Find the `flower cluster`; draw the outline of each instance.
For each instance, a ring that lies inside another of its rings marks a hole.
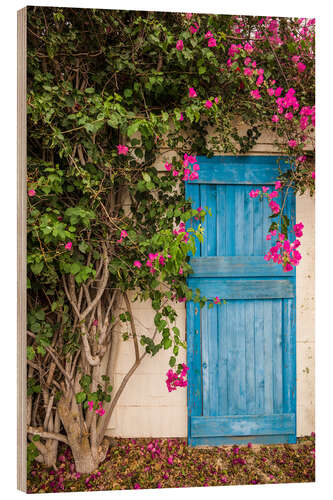
[[[118,151],[118,155],[122,155],[126,156],[128,152],[128,147],[124,145],[118,145],[117,147]]]
[[[189,369],[185,364],[182,364],[182,370],[180,374],[179,374],[171,369],[169,371],[168,369],[166,383],[169,393],[170,392],[177,389],[177,387],[186,387],[187,385],[187,380],[185,380],[185,378]]]
[[[272,259],[274,263],[282,264],[284,272],[292,271],[294,267],[298,265],[302,257],[300,253],[297,249],[300,245],[300,241],[296,239],[292,242],[288,239],[287,239],[285,235],[281,233],[277,235],[277,230],[272,230],[266,237],[266,239],[270,240],[272,236],[278,236],[277,240],[264,257],[265,261],[270,261]],[[302,236],[303,223],[300,223],[293,226],[296,238]]]
[[[293,267],[298,265],[302,257],[297,249],[300,245],[300,241],[297,239],[291,243],[284,233],[278,233],[274,227],[266,236],[266,240],[271,240],[273,236],[277,236],[277,240],[264,257],[266,261],[274,260],[273,263],[282,264],[284,271],[291,271]],[[278,180],[275,184],[274,190],[270,192],[267,186],[262,186],[262,191],[258,189],[250,191],[249,196],[253,198],[261,197],[261,199],[266,198],[273,214],[279,214],[281,210],[280,205],[273,199],[278,197],[282,185]],[[293,225],[293,228],[296,238],[300,238],[303,234],[302,230],[305,226],[301,223]]]
[[[102,405],[102,402],[100,402],[98,403],[98,407],[95,411],[96,414],[100,416],[103,416],[105,414],[105,410]],[[92,401],[88,401],[88,407],[89,411],[92,411],[94,407],[94,402]]]
[[[200,168],[197,162],[196,156],[189,155],[185,153],[184,156],[183,164],[184,170],[184,175],[183,180],[185,181],[198,179],[199,177],[198,170],[199,172]]]
[[[127,234],[126,230],[121,230],[120,237],[120,239],[116,241],[118,242],[116,243],[121,243],[124,238],[127,237],[128,237],[128,232]]]

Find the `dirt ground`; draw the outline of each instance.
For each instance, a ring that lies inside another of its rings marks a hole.
[[[48,469],[35,462],[28,475],[28,493],[35,493],[69,491],[141,489],[231,485],[303,482],[315,482],[315,435],[304,438],[300,438],[296,445],[263,445],[231,446],[199,448],[190,448],[183,439],[113,439],[105,461],[91,474],[79,475],[75,470],[75,466],[69,448],[60,448],[56,468]]]

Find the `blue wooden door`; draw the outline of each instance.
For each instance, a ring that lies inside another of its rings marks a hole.
[[[191,199],[193,208],[208,206],[212,210],[212,216],[207,215],[204,224],[205,231],[203,244],[199,245],[191,262],[194,272],[188,280],[189,286],[194,289],[199,288],[204,296],[211,299],[217,296],[226,300],[226,305],[202,308],[190,301],[187,305],[187,352],[189,369],[188,398],[188,437],[190,445],[211,445],[252,443],[296,443],[296,376],[295,271],[285,273],[281,266],[264,260],[264,255],[272,245],[266,238],[270,224],[270,209],[266,200],[262,202],[249,198],[249,191],[266,185],[272,188],[278,175],[278,165],[274,157],[227,157],[202,158],[198,159],[200,170],[198,180],[186,183],[186,196]],[[295,216],[295,194],[289,192],[284,211],[293,221]]]

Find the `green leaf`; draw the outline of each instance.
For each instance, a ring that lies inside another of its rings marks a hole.
[[[176,362],[176,358],[173,356],[171,357],[170,358],[169,363],[170,367],[174,367],[174,366]]]
[[[87,396],[85,392],[80,392],[76,394],[76,400],[78,404],[82,403],[86,400]]]
[[[33,273],[36,275],[40,274],[44,266],[44,262],[41,262],[33,264],[30,267]]]
[[[28,346],[27,349],[27,357],[29,360],[33,360],[35,357],[35,351],[33,347],[32,346]]]
[[[165,350],[169,349],[172,345],[172,340],[169,338],[165,338],[163,342],[163,345]]]
[[[130,137],[134,135],[138,130],[140,125],[140,122],[135,122],[129,126],[127,130],[127,135]]]

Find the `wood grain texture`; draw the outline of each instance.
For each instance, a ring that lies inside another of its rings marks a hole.
[[[199,179],[191,181],[188,183],[199,184],[257,184],[261,185],[270,184],[274,184],[279,174],[277,159],[282,157],[280,156],[216,156],[210,159],[198,155],[197,160],[200,167],[200,172]],[[282,170],[287,170],[289,165],[286,161],[280,161],[279,165]],[[223,170],[223,177],[221,177],[221,170]]]
[[[196,417],[191,417],[191,435],[194,437],[240,436],[263,435],[295,434],[296,421],[295,414],[287,414],[273,415],[269,414],[267,415],[251,415],[220,417],[213,416],[209,417],[202,416]]]
[[[212,299],[217,296],[226,300],[237,299],[255,299],[293,298],[295,295],[295,288],[293,280],[289,278],[282,279],[276,278],[261,279],[249,278],[245,279],[231,278],[222,279],[218,278],[199,278],[191,277],[188,281],[189,287],[193,289],[199,288],[202,294],[208,298]]]
[[[275,264],[271,261],[267,262],[264,259],[264,255],[258,256],[234,256],[222,257],[216,256],[210,257],[192,258],[190,262],[193,269],[194,274],[196,278],[211,277],[217,278],[230,277],[286,277],[295,276],[295,269],[291,272],[285,273],[281,265]]]
[[[203,177],[201,169],[198,183],[187,184],[186,193],[191,193],[197,206],[210,207],[212,215],[207,215],[204,225],[206,239],[190,262],[194,271],[187,281],[192,290],[199,288],[202,295],[211,300],[217,296],[227,301],[225,305],[202,308],[200,325],[201,351],[191,352],[188,357],[190,369],[196,373],[196,382],[202,393],[202,413],[194,415],[189,408],[189,444],[194,445],[215,445],[242,442],[245,438],[252,442],[271,443],[296,442],[295,405],[296,378],[295,363],[295,271],[284,273],[282,266],[263,260],[272,243],[265,238],[268,232],[270,209],[267,203],[249,197],[249,191],[262,186],[258,182],[269,184],[276,178],[275,158],[225,158],[203,159],[200,164],[207,167]],[[289,191],[284,211],[293,222],[295,211],[295,196]],[[188,347],[194,347],[189,330]],[[191,306],[187,306],[187,314],[191,314]]]
[[[27,11],[25,7],[17,13],[17,128],[17,222],[18,236],[17,259],[17,485],[18,489],[26,492],[27,470],[27,455],[26,444],[27,440],[26,429],[26,307],[26,186],[27,171],[26,169],[27,147],[26,104],[26,77],[27,71],[26,62],[27,40]]]

